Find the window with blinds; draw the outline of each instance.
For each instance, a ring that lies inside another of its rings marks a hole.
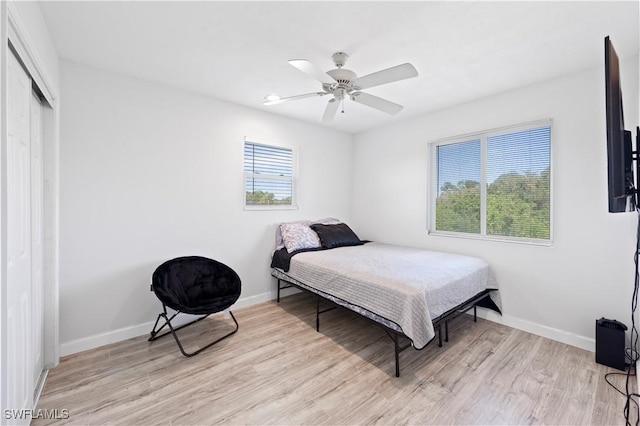
[[[469,141],[437,146],[437,179],[438,183],[436,203],[436,230],[471,233],[479,234],[481,230],[481,193],[480,188],[481,174],[480,169],[481,141],[478,139]]]
[[[245,139],[244,148],[245,205],[247,207],[282,207],[295,208],[295,182],[294,153],[293,149],[259,143]]]
[[[508,240],[551,241],[551,121],[545,121],[530,125],[485,132],[465,137],[436,142],[432,146],[433,159],[432,217],[431,232],[463,234]]]

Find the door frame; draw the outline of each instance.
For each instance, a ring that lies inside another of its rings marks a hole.
[[[43,122],[44,234],[44,269],[43,274],[44,286],[43,313],[45,325],[44,329],[43,360],[45,370],[52,368],[58,364],[60,355],[59,344],[59,132],[60,125],[59,97],[50,74],[45,65],[29,32],[18,11],[11,2],[0,1],[0,129],[6,129],[7,119],[7,93],[6,89],[7,57],[12,49],[30,75],[36,88],[43,100],[42,118]],[[6,318],[7,286],[6,256],[7,250],[7,136],[6,132],[0,132],[0,334],[0,406],[4,411],[8,397],[6,370],[7,346]],[[38,401],[35,395],[34,404]]]

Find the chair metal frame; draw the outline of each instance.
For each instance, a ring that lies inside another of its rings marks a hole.
[[[195,320],[175,328],[172,326],[171,322],[177,315],[181,313],[179,310],[169,317],[166,306],[163,302],[163,312],[159,314],[157,319],[151,332],[148,341],[154,341],[169,334],[172,334],[182,354],[186,357],[191,357],[196,355],[237,332],[239,328],[239,325],[235,317],[231,311],[226,311],[229,313],[235,324],[235,329],[229,333],[223,336],[193,352],[186,352],[178,337],[176,332],[181,329],[198,322],[210,316],[212,314],[207,314]],[[159,335],[157,334],[166,326],[171,330]],[[164,318],[165,322],[156,330],[161,318]]]

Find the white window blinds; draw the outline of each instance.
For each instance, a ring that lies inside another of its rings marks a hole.
[[[481,141],[479,139],[469,141],[439,146],[437,148],[437,179],[438,185],[436,203],[436,230],[471,233],[479,234],[481,230],[481,197],[480,184],[481,172],[480,168]]]
[[[550,239],[550,127],[541,127],[532,129],[496,135],[487,137],[487,235],[519,237],[538,239]]]
[[[244,149],[245,200],[245,206],[294,206],[294,153],[292,149],[268,145],[245,140]]]
[[[435,186],[432,191],[434,198],[432,231],[437,231],[480,235],[490,237],[505,237],[509,239],[551,240],[551,183],[550,179],[551,159],[551,127],[548,121],[530,126],[521,126],[473,135],[463,140],[447,141],[434,144],[435,158],[435,174],[433,178]]]

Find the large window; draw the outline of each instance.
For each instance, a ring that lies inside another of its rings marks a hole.
[[[432,161],[432,195],[430,232],[436,233],[531,241],[551,241],[551,182],[550,178],[551,160],[551,121],[546,121],[521,126],[485,132],[464,137],[435,142],[431,145]]]
[[[246,208],[296,208],[295,199],[295,154],[294,149],[271,145],[253,140],[245,139],[244,151],[245,203]]]

